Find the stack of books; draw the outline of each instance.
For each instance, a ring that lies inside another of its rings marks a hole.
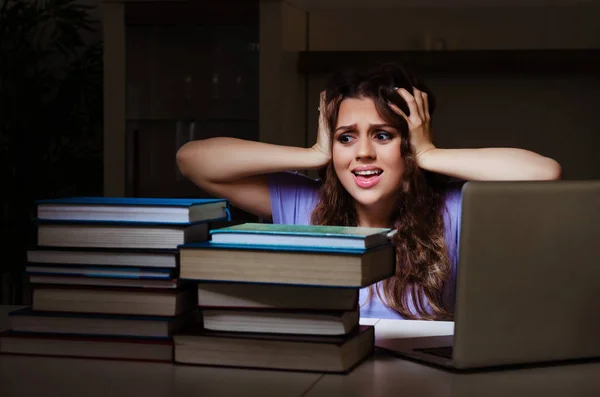
[[[32,307],[10,313],[11,330],[0,335],[0,353],[143,360],[173,362],[173,332],[194,321],[197,287],[179,280],[178,245],[208,240],[209,221],[227,219],[227,201],[218,199],[164,199],[81,197],[40,201],[36,202],[37,245],[27,252],[26,272],[33,287]]]
[[[348,372],[374,351],[374,327],[359,325],[358,290],[393,275],[395,271],[395,248],[389,242],[389,229],[259,224],[243,224],[235,226],[212,230],[210,242],[185,244],[180,247],[181,278],[197,281],[198,303],[203,319],[203,326],[184,329],[174,335],[175,347],[175,363],[341,373]]]

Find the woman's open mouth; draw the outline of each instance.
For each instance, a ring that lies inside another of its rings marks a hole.
[[[359,187],[364,188],[370,188],[375,186],[381,179],[384,170],[378,169],[369,169],[367,170],[356,170],[352,171],[354,178],[355,182]]]

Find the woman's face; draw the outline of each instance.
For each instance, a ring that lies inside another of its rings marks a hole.
[[[339,109],[337,123],[333,135],[332,158],[335,171],[341,183],[358,204],[365,206],[371,206],[375,204],[387,204],[390,208],[395,204],[403,174],[405,168],[400,149],[401,138],[399,132],[380,117],[372,99],[366,98],[347,98],[342,101]]]

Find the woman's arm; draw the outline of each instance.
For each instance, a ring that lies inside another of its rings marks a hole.
[[[556,161],[527,150],[508,148],[454,149],[445,149],[432,148],[417,155],[417,163],[422,169],[466,180],[555,180],[561,178],[561,167]]]
[[[267,178],[266,174],[282,171],[318,168],[325,164],[328,160],[318,151],[312,148],[303,148],[282,146],[231,138],[214,138],[189,142],[180,148],[176,156],[179,169],[185,177],[202,189],[217,197],[228,199],[235,206],[263,218],[270,219],[272,215]]]
[[[188,142],[177,151],[177,162],[182,174],[201,187],[208,183],[230,183],[250,176],[290,170],[319,168],[329,160],[318,151],[312,148],[305,148],[277,145],[233,138],[222,137]]]
[[[406,119],[409,126],[411,143],[414,146],[418,165],[423,169],[465,180],[555,180],[561,178],[561,167],[557,161],[527,150],[511,148],[451,149],[439,149],[434,146],[431,138],[430,121],[427,94],[414,88],[414,96],[402,88],[397,91],[406,101],[410,112],[408,116],[395,106],[390,104],[391,108],[400,114]]]
[[[329,138],[323,122],[325,115],[321,113],[317,143],[311,148],[290,147],[232,138],[214,138],[188,142],[179,149],[176,156],[178,166],[183,175],[196,185],[215,196],[228,199],[235,206],[261,217],[271,219],[271,208],[266,174],[277,172],[319,168],[327,164],[330,158]]]

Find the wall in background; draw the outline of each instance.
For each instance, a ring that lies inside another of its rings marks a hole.
[[[274,143],[293,146],[305,146],[306,116],[305,110],[306,98],[306,78],[297,72],[298,53],[307,49],[307,12],[285,2],[273,1],[260,1],[260,8],[259,101],[259,139],[263,142]]]
[[[597,22],[600,16],[600,7],[592,5],[567,7],[490,7],[468,8],[341,9],[315,10],[310,12],[309,39],[309,47],[310,51],[331,50],[414,50],[427,49],[427,43],[439,39],[444,40],[448,49],[537,49],[560,48],[600,48],[600,34]]]

